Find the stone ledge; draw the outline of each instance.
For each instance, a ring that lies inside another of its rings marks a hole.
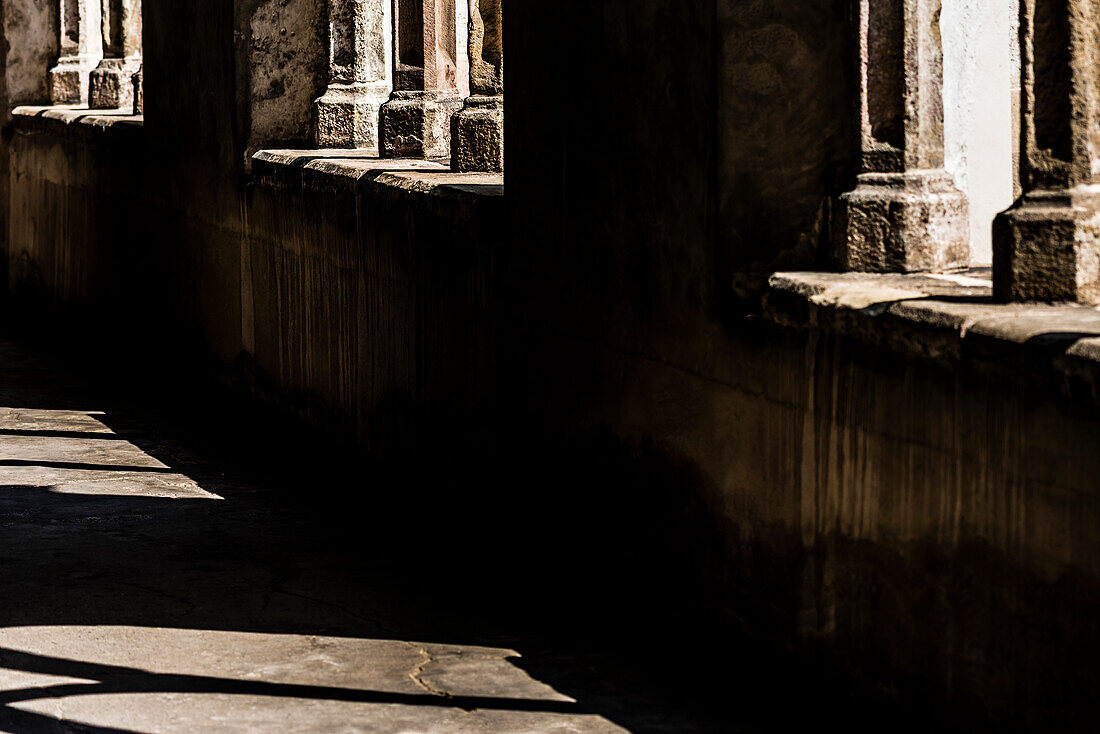
[[[974,360],[995,364],[998,368],[1039,370],[1047,373],[1075,398],[1086,397],[1100,405],[1100,308],[1073,304],[997,304],[992,301],[992,287],[988,268],[937,274],[893,274],[782,272],[772,275],[765,299],[766,318],[785,327],[832,332],[910,356],[914,355],[946,362]]]
[[[17,129],[27,132],[47,132],[61,134],[85,135],[91,137],[111,136],[136,137],[143,131],[143,116],[132,114],[124,110],[92,110],[85,106],[58,106],[20,106],[12,110],[13,121]]]
[[[359,191],[365,188],[395,189],[433,197],[471,201],[489,201],[502,199],[504,194],[503,174],[461,173],[452,172],[448,166],[438,161],[418,159],[384,159],[355,150],[322,149],[318,150],[261,150],[252,157],[256,185],[280,189],[341,190]]]

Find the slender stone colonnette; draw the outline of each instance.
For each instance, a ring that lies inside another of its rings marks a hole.
[[[132,76],[133,92],[133,115],[143,115],[143,65],[139,65],[137,72]]]
[[[89,106],[94,109],[111,109],[130,108],[134,103],[134,93],[133,76],[141,66],[142,36],[141,0],[102,0],[102,28],[103,58],[90,76]]]
[[[317,147],[378,149],[380,107],[389,97],[391,89],[390,62],[388,57],[389,39],[392,34],[392,17],[389,7],[390,0],[328,0],[330,34],[330,80],[325,92],[315,103],[315,135]]]
[[[839,197],[833,231],[834,257],[843,269],[861,271],[913,271],[945,269],[969,264],[969,233],[967,200],[944,167],[942,48],[939,30],[941,0],[859,0],[855,38],[858,44],[858,116],[861,139],[860,172],[855,189]]]
[[[504,82],[502,0],[469,0],[470,34],[469,52],[470,60],[470,97],[466,100],[464,108],[452,117],[452,168],[457,171],[474,171],[499,172],[504,170],[504,113],[503,104]]]
[[[450,118],[462,105],[462,87],[464,83],[460,61],[459,21],[465,21],[465,7],[459,8],[456,3],[465,0],[397,0],[394,37],[395,57],[394,92],[381,109],[381,156],[386,157],[444,157],[450,155]]]
[[[994,296],[1001,301],[1073,301],[1092,304],[1100,303],[1100,7],[1095,0],[1023,0],[1021,10],[1021,55],[1023,152],[1020,163],[1024,195],[994,222]]]
[[[49,72],[50,103],[79,105],[88,103],[89,75],[102,58],[103,46],[100,28],[101,5],[99,0],[59,0],[59,43],[60,55],[56,65]]]

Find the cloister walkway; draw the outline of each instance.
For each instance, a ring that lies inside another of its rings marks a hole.
[[[717,705],[737,722],[701,713],[700,701],[671,694],[647,669],[644,640],[629,659],[596,651],[600,645],[524,634],[520,623],[504,625],[486,619],[478,600],[464,597],[458,584],[437,592],[400,558],[418,533],[415,518],[380,543],[369,535],[346,538],[303,500],[324,495],[301,478],[281,483],[278,469],[253,474],[247,461],[233,463],[233,445],[209,437],[221,419],[211,415],[209,425],[177,422],[142,397],[91,387],[45,358],[7,342],[0,344],[0,730],[15,732],[519,732],[708,732],[745,730],[746,706]],[[674,678],[691,680],[694,671],[672,671]]]

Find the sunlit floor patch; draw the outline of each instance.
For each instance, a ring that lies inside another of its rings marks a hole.
[[[222,499],[217,495],[204,489],[191,478],[174,470],[140,447],[116,434],[100,420],[101,412],[10,408],[0,408],[0,488],[42,488],[56,494],[157,498],[164,499]]]
[[[227,731],[496,732],[624,732],[596,714],[581,710],[574,701],[535,679],[513,662],[518,654],[508,649],[387,640],[205,630],[112,626],[28,626],[0,630],[0,723],[60,720],[113,731],[144,732]]]

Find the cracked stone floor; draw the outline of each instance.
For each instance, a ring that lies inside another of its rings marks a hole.
[[[225,440],[204,440],[202,423],[189,429],[175,425],[172,414],[72,375],[49,359],[2,341],[0,358],[0,730],[13,732],[381,732],[406,734],[466,732],[709,732],[755,730],[742,704],[718,707],[742,718],[734,721],[703,711],[696,700],[673,696],[645,672],[644,651],[626,663],[580,638],[575,645],[498,628],[453,586],[435,592],[408,567],[398,567],[366,537],[336,540],[320,514],[305,512],[276,487],[271,473],[252,474],[224,460]],[[414,543],[416,522],[395,532]],[[291,495],[308,498],[316,487],[297,486]],[[755,697],[732,688],[726,696]]]

